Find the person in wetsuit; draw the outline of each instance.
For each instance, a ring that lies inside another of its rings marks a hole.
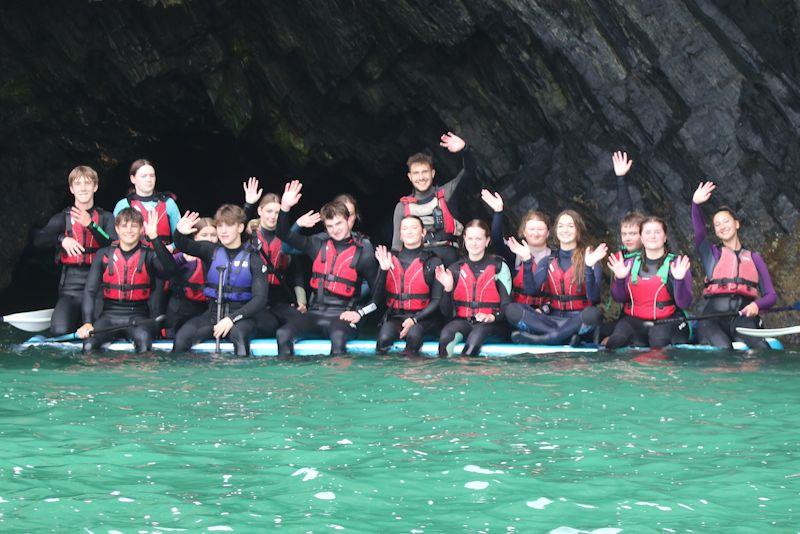
[[[762,328],[762,323],[759,313],[772,307],[778,299],[767,266],[760,254],[743,246],[739,237],[740,222],[731,207],[721,206],[713,215],[714,230],[722,245],[712,244],[707,237],[706,224],[701,205],[708,201],[716,187],[713,182],[700,183],[692,198],[691,214],[694,231],[694,244],[701,261],[705,275],[705,288],[703,293],[706,303],[703,309],[703,315],[730,312],[733,317],[697,321],[699,342],[722,348],[732,348],[732,341],[744,341],[749,348],[771,348],[765,339],[746,336],[737,333],[736,327]]]
[[[114,215],[94,205],[94,195],[98,189],[99,181],[96,171],[87,166],[76,166],[70,173],[68,178],[69,188],[74,197],[73,205],[53,216],[44,228],[34,234],[34,247],[57,250],[56,262],[61,265],[61,274],[58,288],[59,296],[51,318],[50,333],[56,337],[74,331],[81,325],[83,292],[92,262],[98,250],[109,245],[116,237]]]

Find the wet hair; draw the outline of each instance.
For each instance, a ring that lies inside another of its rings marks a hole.
[[[353,206],[355,213],[357,221],[360,219],[360,214],[357,202],[353,196],[347,193],[343,193],[336,196],[333,200],[333,202],[340,202],[346,205],[349,203]]]
[[[716,215],[721,212],[727,212],[732,218],[736,222],[741,222],[741,221],[735,212],[730,206],[726,205],[722,205],[714,212],[713,219]]]
[[[214,216],[214,222],[215,226],[222,224],[233,226],[231,225],[243,224],[246,220],[246,216],[244,210],[239,206],[231,204],[224,204],[219,207]]]
[[[544,213],[538,210],[528,210],[523,217],[518,228],[518,236],[524,240],[524,231],[527,224],[531,220],[544,222],[547,228],[550,229],[550,224],[549,217]]]
[[[576,247],[573,252],[572,259],[572,264],[577,267],[573,269],[572,284],[576,287],[584,287],[584,260],[586,244],[584,237],[586,230],[585,222],[579,213],[571,209],[566,209],[557,215],[554,225],[557,227],[559,221],[563,216],[567,216],[571,217],[574,223],[576,232]]]
[[[123,209],[116,215],[115,220],[115,226],[120,226],[126,223],[131,222],[140,226],[144,226],[144,219],[141,213],[137,210],[130,207],[128,207]]]
[[[633,211],[626,214],[620,221],[620,227],[625,226],[636,226],[641,228],[642,221],[646,219],[645,215],[638,211]]]
[[[419,152],[412,155],[408,158],[406,163],[410,171],[412,165],[417,164],[426,164],[432,169],[434,168],[433,163],[433,157],[429,154],[423,152]]]
[[[134,176],[138,170],[144,166],[148,165],[155,167],[149,160],[144,158],[141,158],[136,160],[131,164],[129,172],[129,176]]]
[[[403,220],[409,219],[416,220],[423,229],[424,231],[424,224],[421,218],[415,215],[405,215],[401,220],[401,225]]]
[[[490,239],[491,231],[489,225],[484,221],[480,219],[472,219],[464,225],[461,240],[462,249],[466,252],[465,242],[466,232],[468,228],[472,228],[476,227],[482,229],[484,232],[486,237]]]
[[[99,180],[97,172],[89,166],[82,166],[77,166],[72,169],[68,176],[68,183],[71,187],[77,179],[82,178],[90,181],[95,185],[99,185]]]
[[[267,193],[262,196],[259,202],[258,206],[259,208],[269,203],[279,203],[280,205],[281,199],[277,194],[273,193]]]
[[[323,220],[331,220],[338,216],[341,216],[346,219],[351,215],[347,207],[344,203],[336,201],[332,201],[325,204],[320,210],[320,214]]]

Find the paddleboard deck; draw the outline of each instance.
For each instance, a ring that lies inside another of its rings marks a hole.
[[[533,345],[502,343],[486,343],[481,350],[481,357],[504,357],[529,354],[594,353],[604,349],[594,345],[586,345],[577,347],[567,346]],[[329,355],[331,346],[330,340],[303,340],[295,343],[295,356]],[[43,336],[35,336],[18,347],[23,348],[38,347],[55,348],[66,351],[80,351],[82,345],[78,342],[47,342]],[[251,355],[258,357],[277,357],[277,342],[273,339],[256,339],[251,342]],[[375,340],[354,340],[347,343],[348,354],[375,354]],[[105,349],[111,351],[134,352],[133,344],[128,341],[116,341],[105,345]],[[193,346],[192,351],[197,353],[212,354],[216,352],[214,341],[206,341]],[[438,342],[424,342],[421,352],[422,356],[435,357],[438,353]],[[153,351],[170,351],[173,344],[171,340],[158,340],[153,343]],[[717,348],[706,345],[677,345],[676,348],[697,351],[713,351]],[[220,353],[233,353],[233,343],[223,341],[220,345]],[[396,354],[403,351],[405,343],[401,341],[395,343],[388,352]],[[783,346],[778,339],[767,339],[772,349],[782,350]],[[734,350],[747,350],[746,344],[734,342]],[[463,348],[463,343],[455,346],[454,354],[458,356]]]

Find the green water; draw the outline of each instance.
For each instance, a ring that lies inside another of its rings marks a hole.
[[[668,359],[624,356],[555,356],[498,360],[405,360],[395,357],[229,360],[119,356],[85,359],[32,350],[14,354],[7,343],[0,356],[0,532],[255,532],[278,528],[288,532],[579,532],[796,531],[800,521],[800,353],[742,354],[667,353]]]

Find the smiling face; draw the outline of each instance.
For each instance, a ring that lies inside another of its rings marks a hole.
[[[663,253],[667,238],[665,229],[661,223],[656,221],[650,221],[642,224],[641,237],[642,245],[647,252]]]
[[[577,244],[578,234],[574,220],[569,214],[562,214],[556,222],[556,237],[558,240],[561,247],[562,248],[573,246]]]
[[[77,203],[84,204],[89,204],[93,203],[93,197],[98,188],[98,184],[85,177],[79,177],[72,182],[72,183],[69,187],[70,191],[74,196]]]
[[[350,236],[350,230],[347,218],[341,215],[337,215],[332,218],[323,220],[328,234],[333,240],[340,241]]]
[[[529,219],[525,224],[523,231],[525,242],[531,247],[538,248],[542,248],[546,246],[549,235],[549,230],[546,223],[544,221],[537,219]]]
[[[238,246],[241,234],[244,229],[244,223],[230,224],[221,221],[216,224],[217,241],[227,248],[235,248]]]
[[[727,211],[720,211],[713,216],[713,223],[716,236],[724,242],[736,238],[740,224],[735,219],[731,213]]]
[[[128,220],[115,225],[115,229],[119,238],[119,242],[123,249],[129,249],[136,245],[140,240],[143,234],[143,226],[137,222]]]
[[[464,246],[469,255],[470,259],[476,260],[482,257],[490,243],[490,239],[484,229],[476,226],[472,226],[465,229],[463,234]]]
[[[130,176],[130,179],[134,186],[136,191],[136,194],[144,197],[152,195],[155,189],[156,177],[154,168],[150,165],[143,165],[137,170],[135,174]]]
[[[216,227],[208,225],[198,230],[195,234],[195,241],[205,241],[214,243],[218,243],[217,232]]]
[[[620,228],[620,234],[622,245],[629,251],[633,252],[641,248],[642,244],[641,236],[639,226],[635,224],[623,224]]]
[[[400,227],[400,238],[405,248],[410,249],[415,249],[421,246],[425,232],[424,228],[420,220],[415,217],[408,217],[401,220]]]
[[[408,177],[415,189],[421,192],[425,192],[429,190],[432,184],[435,174],[435,170],[427,163],[420,162],[416,163],[412,163],[409,167]]]
[[[260,225],[268,230],[275,230],[277,225],[277,221],[280,211],[280,202],[270,202],[258,207],[258,212],[260,219]]]

